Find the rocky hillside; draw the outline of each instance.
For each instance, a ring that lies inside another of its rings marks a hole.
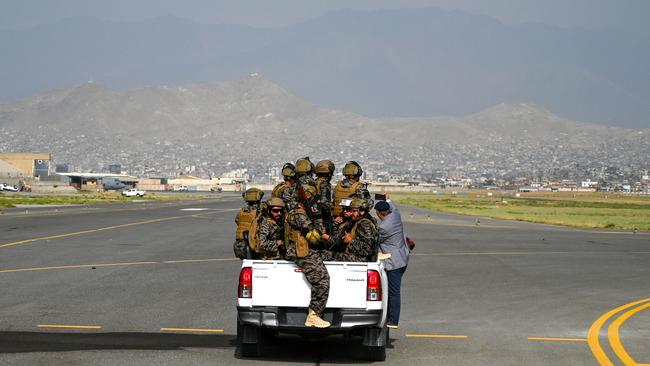
[[[554,169],[577,163],[582,164],[620,165],[626,162],[648,167],[650,152],[650,131],[621,129],[564,120],[533,104],[498,105],[467,117],[405,118],[370,118],[351,113],[318,107],[307,102],[258,75],[252,75],[241,80],[177,86],[148,87],[119,92],[91,83],[40,94],[17,101],[0,103],[1,151],[51,151],[56,161],[69,163],[80,169],[102,169],[106,164],[119,163],[137,173],[169,173],[194,165],[198,171],[217,173],[236,167],[247,167],[261,174],[270,166],[305,155],[329,157],[338,162],[356,158],[379,169],[431,172],[437,170],[469,169],[497,175],[519,169]]]

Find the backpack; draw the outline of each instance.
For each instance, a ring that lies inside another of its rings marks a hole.
[[[238,217],[238,224],[236,230],[236,240],[240,241],[245,239],[243,234],[247,231],[249,231],[252,224],[256,219],[258,215],[257,210],[250,210],[247,208],[240,208],[240,209],[237,215]]]
[[[333,216],[341,216],[343,211],[340,205],[341,200],[348,198],[356,194],[357,190],[362,187],[362,183],[358,181],[353,183],[350,187],[344,187],[341,181],[337,183],[335,188],[334,197]]]
[[[284,183],[279,183],[272,191],[272,197],[275,197],[282,198],[282,195],[285,189],[288,188]]]
[[[262,215],[258,215],[254,221],[252,222],[248,232],[248,243],[251,250],[256,253],[259,253],[259,227],[263,219],[264,219]]]

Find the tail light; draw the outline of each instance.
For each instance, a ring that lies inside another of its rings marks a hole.
[[[381,301],[382,297],[381,279],[378,271],[374,270],[368,270],[367,275],[367,301]]]
[[[238,293],[238,298],[252,298],[252,274],[253,272],[251,267],[246,267],[241,270],[239,278]]]

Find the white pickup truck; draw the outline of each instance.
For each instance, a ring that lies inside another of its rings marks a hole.
[[[139,188],[132,188],[122,192],[122,196],[127,197],[144,197],[144,196],[146,193],[146,191],[138,189]]]
[[[323,319],[332,323],[330,328],[321,329],[304,327],[310,300],[310,286],[301,269],[292,262],[281,260],[244,260],[241,268],[238,287],[237,316],[237,334],[242,357],[256,357],[260,355],[262,342],[278,333],[290,333],[304,335],[344,334],[350,336],[361,336],[364,358],[373,361],[384,361],[386,356],[386,345],[390,333],[385,326],[386,319],[388,290],[386,273],[381,262],[325,262],[330,278],[330,292]]]

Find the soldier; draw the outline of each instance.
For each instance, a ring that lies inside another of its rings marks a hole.
[[[285,221],[285,229],[286,259],[295,262],[297,266],[303,269],[305,277],[311,286],[311,298],[308,315],[305,322],[305,326],[310,327],[325,328],[329,327],[330,323],[322,319],[329,293],[329,275],[324,264],[324,255],[316,249],[321,239],[329,240],[328,234],[320,232],[310,216],[311,214],[308,208],[316,200],[316,190],[314,186],[301,184],[298,188],[298,204],[287,215]]]
[[[277,197],[271,197],[266,203],[267,209],[262,213],[263,217],[259,224],[259,247],[261,259],[282,259],[284,255],[284,247],[283,214],[285,207],[283,200]]]
[[[363,172],[360,165],[355,161],[351,161],[346,163],[343,170],[344,179],[338,182],[335,188],[334,199],[333,216],[340,216],[343,214],[340,202],[344,199],[355,197],[353,196],[362,197],[367,196],[369,199],[369,193],[366,194],[367,190],[366,185],[359,180]],[[372,206],[370,203],[368,207]]]
[[[345,246],[343,242],[343,237],[350,229],[352,221],[350,207],[349,207],[352,201],[351,199],[345,199],[340,202],[343,214],[334,218],[332,221],[332,232],[330,235],[330,240],[326,243],[326,247],[329,251],[336,252],[342,252],[345,250]]]
[[[297,178],[297,184],[299,185],[306,184],[316,186],[316,183],[313,177],[314,167],[313,163],[310,161],[309,157],[305,157],[297,160],[295,166]]]
[[[265,193],[256,188],[250,188],[243,193],[242,196],[247,205],[239,210],[236,216],[235,222],[237,226],[236,231],[236,239],[233,246],[235,256],[241,259],[252,259],[256,253],[252,253],[249,247],[247,237],[252,224],[259,214],[260,206],[260,202],[264,194]]]
[[[282,174],[284,179],[284,183],[280,183],[272,190],[272,197],[276,197],[281,198],[284,202],[287,210],[291,210],[296,204],[295,192],[296,188],[296,175],[295,166],[291,163],[285,163],[282,169]]]
[[[316,181],[317,194],[319,195],[318,202],[323,218],[324,225],[327,230],[327,232],[331,234],[333,232],[332,227],[333,226],[332,219],[332,210],[333,206],[332,199],[332,192],[331,179],[335,170],[335,166],[331,160],[321,160],[316,164],[315,171],[317,176]]]
[[[377,226],[375,220],[369,213],[369,209],[366,205],[366,201],[361,198],[353,198],[349,207],[350,223],[345,227],[345,231],[341,239],[345,249],[343,253],[332,253],[333,260],[339,261],[360,262],[364,262],[377,260],[385,260],[391,256],[381,253],[378,254],[377,233]]]

